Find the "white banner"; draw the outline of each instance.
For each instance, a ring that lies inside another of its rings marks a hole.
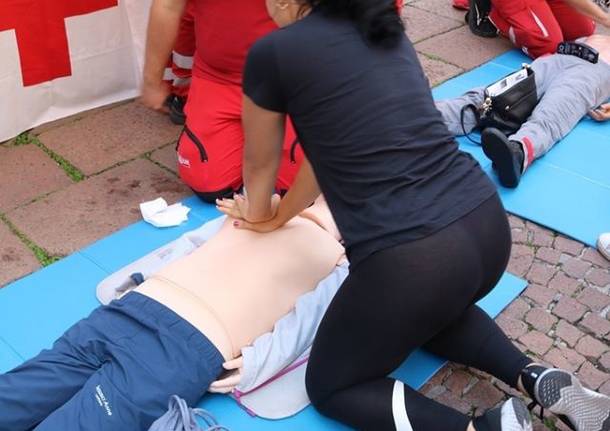
[[[0,6],[0,142],[11,138],[35,126],[86,110],[138,96],[141,78],[147,18],[151,0],[68,0],[55,0],[49,3],[51,11],[41,5],[32,9],[30,0],[13,0]]]

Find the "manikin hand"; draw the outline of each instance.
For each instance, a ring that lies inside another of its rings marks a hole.
[[[144,82],[141,92],[140,101],[143,105],[151,109],[164,112],[169,111],[165,103],[165,102],[170,93],[170,88],[164,81],[154,82],[150,81],[148,82]]]
[[[208,389],[208,392],[215,393],[229,393],[233,391],[240,382],[242,377],[243,357],[242,356],[223,363],[223,367],[227,372],[223,374],[222,378],[213,382]]]
[[[589,114],[593,119],[599,122],[606,121],[610,120],[610,103],[606,103],[595,109],[590,111]]]
[[[271,213],[271,217],[267,220],[259,222],[252,222],[248,221],[248,203],[247,199],[241,195],[235,195],[233,199],[224,199],[216,201],[217,207],[223,213],[235,219],[234,226],[238,228],[252,230],[261,233],[266,233],[277,229],[284,224],[278,217],[278,210],[281,199],[279,195],[275,194],[271,197],[271,204],[270,209]]]

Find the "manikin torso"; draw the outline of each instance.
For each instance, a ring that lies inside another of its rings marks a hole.
[[[229,218],[215,236],[191,254],[167,266],[135,289],[139,293],[146,295],[167,306],[202,332],[219,350],[226,359],[239,356],[241,348],[250,344],[255,338],[272,329],[275,322],[293,308],[298,297],[315,288],[317,284],[331,272],[343,256],[344,250],[338,240],[339,236],[327,206],[322,199],[276,231],[264,234],[234,228]]]

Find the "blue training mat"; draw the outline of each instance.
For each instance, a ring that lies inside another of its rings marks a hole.
[[[491,163],[484,155],[480,147],[463,138],[458,138],[461,149],[473,155],[498,186],[503,203],[508,211],[550,228],[594,247],[599,233],[610,232],[610,122],[599,124],[586,116],[568,136],[558,143],[544,156],[534,162],[524,175],[517,189],[507,189],[500,186],[491,167]],[[459,96],[469,89],[487,85],[517,69],[525,62],[530,63],[530,59],[518,51],[513,50],[471,71],[446,82],[432,91],[437,100]]]
[[[25,360],[34,356],[42,349],[50,347],[55,340],[74,323],[85,317],[99,305],[95,297],[95,287],[106,276],[186,232],[219,215],[213,206],[204,204],[194,197],[183,202],[192,209],[187,223],[175,228],[157,229],[143,222],[133,224],[41,270],[11,284],[0,290],[0,373],[10,370]],[[208,410],[224,425],[234,431],[281,430],[315,430],[336,431],[349,429],[344,426],[319,415],[311,406],[295,416],[279,421],[271,421],[251,417],[227,396],[210,395],[205,397],[200,406]],[[414,387],[419,388],[442,367],[445,361],[426,352],[418,351],[413,354],[393,375]],[[526,287],[526,282],[506,273],[494,291],[481,301],[481,305],[490,315],[495,316],[515,298]]]

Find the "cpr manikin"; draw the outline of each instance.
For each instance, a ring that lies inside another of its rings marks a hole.
[[[231,219],[227,219],[219,233],[190,255],[172,263],[138,287],[136,291],[157,301],[174,311],[206,335],[227,360],[239,356],[242,347],[250,344],[258,336],[272,329],[275,322],[292,308],[297,298],[314,288],[319,281],[330,273],[343,255],[343,248],[338,241],[339,234],[325,202],[320,200],[282,228],[269,234],[260,234],[233,228]]]
[[[311,343],[321,315],[347,272],[337,230],[324,201],[318,201],[281,229],[268,234],[259,234],[234,228],[228,218],[188,254],[145,276],[144,282],[107,305],[94,310],[90,316],[76,323],[47,350],[0,377],[0,430],[71,431],[128,431],[148,429],[154,421],[165,413],[170,396],[177,395],[193,407],[222,372],[224,361],[244,355],[244,377],[254,389],[253,379],[268,378],[296,359]],[[247,372],[246,352],[255,369]],[[288,344],[295,351],[286,356]]]

